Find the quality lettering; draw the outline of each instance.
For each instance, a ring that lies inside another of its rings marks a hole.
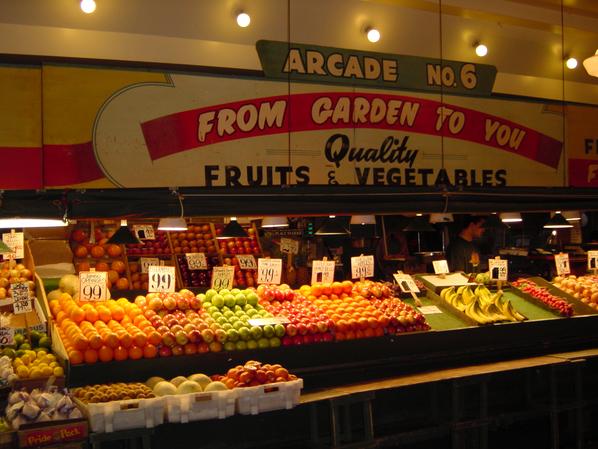
[[[390,136],[386,137],[378,148],[351,147],[349,137],[344,134],[333,134],[327,141],[325,147],[325,156],[328,161],[334,163],[338,169],[343,161],[354,162],[380,162],[394,164],[408,164],[409,168],[413,166],[419,150],[412,150],[407,148],[407,144],[409,140],[409,136],[404,136],[401,138]]]

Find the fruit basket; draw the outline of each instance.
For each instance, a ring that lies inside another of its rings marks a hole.
[[[116,431],[143,428],[151,428],[163,424],[164,420],[165,404],[164,398],[131,399],[131,400],[114,401],[102,403],[90,403],[86,404],[75,397],[75,400],[87,418],[90,426],[93,432],[102,433],[110,433]]]
[[[193,421],[212,419],[221,419],[232,416],[235,412],[235,403],[237,390],[229,390],[225,391],[220,391],[204,392],[182,395],[173,395],[165,396],[166,404],[166,413],[168,422],[173,423],[185,423]]]
[[[262,250],[259,242],[257,229],[253,223],[249,225],[242,225],[249,237],[242,237],[218,239],[218,251],[222,259],[222,264],[235,266],[235,273],[233,283],[234,287],[251,287],[257,285],[257,270],[247,269],[241,269],[238,261],[236,255],[253,255],[256,259],[262,256]],[[225,224],[216,224],[214,227],[216,235],[220,235],[223,231]]]
[[[251,387],[246,387],[237,389],[237,396],[236,400],[238,413],[245,415],[253,415],[268,411],[284,409],[290,409],[296,406],[299,402],[300,393],[303,386],[303,379],[297,379],[289,381],[267,384]]]
[[[598,312],[580,300],[560,289],[542,278],[536,277],[532,277],[516,281],[520,284],[516,287],[526,299],[535,303],[539,306],[563,316],[596,314]],[[527,281],[530,285],[525,285]]]

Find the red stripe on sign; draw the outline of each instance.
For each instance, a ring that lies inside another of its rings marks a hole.
[[[4,161],[3,168],[0,178],[0,188],[5,189],[38,189],[43,188],[42,177],[42,152],[40,148],[20,147],[0,147],[0,160]]]
[[[44,183],[46,187],[63,186],[87,182],[102,178],[104,175],[97,163],[91,142],[76,144],[52,145],[44,145]]]
[[[470,109],[414,97],[365,93],[312,93],[260,98],[184,111],[157,118],[140,124],[142,129],[150,157],[154,160],[188,150],[222,142],[252,137],[284,133],[329,129],[364,128],[438,135],[479,144],[516,154],[554,168],[558,167],[562,151],[562,144],[558,140],[506,119]],[[342,108],[335,108],[344,101]]]
[[[568,165],[569,177],[569,185],[573,187],[598,187],[598,160],[582,159],[569,159]]]

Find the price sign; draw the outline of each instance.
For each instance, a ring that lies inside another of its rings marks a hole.
[[[557,254],[554,256],[555,260],[556,270],[558,275],[563,275],[570,274],[570,269],[569,256],[568,254],[564,254],[560,253],[562,254]]]
[[[592,251],[588,251],[587,255],[588,259],[588,270],[598,270],[598,251],[594,250],[590,250]]]
[[[419,307],[420,312],[425,315],[436,314],[440,314],[443,312],[437,306],[431,305],[429,306]]]
[[[419,293],[420,291],[415,282],[411,276],[407,274],[392,274],[395,280],[401,289],[402,292],[409,293]]]
[[[3,241],[13,252],[11,253],[6,253],[2,256],[4,260],[15,259],[20,259],[24,258],[24,236],[23,232],[12,232],[8,233],[3,233],[2,237]]]
[[[152,258],[140,257],[139,261],[141,268],[141,273],[149,273],[149,267],[152,266],[159,266],[160,262],[159,258]]]
[[[155,240],[155,234],[153,225],[149,224],[147,225],[133,225],[133,230],[139,239],[146,240]]]
[[[374,258],[372,254],[368,256],[363,256],[351,257],[351,270],[353,279],[370,277],[374,277]]]
[[[0,328],[0,346],[6,346],[13,345],[14,343],[14,328],[7,327],[4,327]]]
[[[293,239],[287,238],[281,238],[280,241],[280,247],[281,253],[289,254],[298,254],[299,250],[299,241]]]
[[[233,289],[234,270],[233,266],[220,266],[218,267],[214,267],[212,273],[212,278],[211,287],[216,290],[227,289]]]
[[[256,270],[257,268],[257,264],[254,256],[252,255],[242,255],[238,254],[240,255],[236,255],[237,261],[239,262],[239,266],[241,270]]]
[[[151,265],[148,269],[149,281],[148,292],[175,292],[175,268],[170,266],[159,266]]]
[[[24,283],[14,283],[10,285],[13,299],[13,308],[14,314],[20,314],[32,311],[32,306],[31,299],[29,293],[29,288],[28,284]]]
[[[206,257],[204,253],[185,253],[188,266],[190,270],[207,270],[208,268],[207,261]]]
[[[253,318],[248,320],[248,323],[252,326],[263,326],[267,325],[286,324],[290,323],[290,322],[287,318],[283,317],[273,317],[269,318]]]
[[[435,274],[447,274],[449,273],[449,269],[448,264],[446,260],[434,260],[433,262],[433,266]]]
[[[507,281],[508,275],[508,261],[505,259],[489,259],[490,280],[495,281]]]
[[[107,298],[107,272],[89,271],[84,271],[79,273],[79,285],[80,283],[79,297],[81,301],[105,301]]]
[[[258,284],[280,284],[282,268],[282,259],[272,259],[258,258]]]
[[[311,284],[322,283],[331,283],[334,281],[335,265],[335,261],[314,260],[312,263],[312,271]]]

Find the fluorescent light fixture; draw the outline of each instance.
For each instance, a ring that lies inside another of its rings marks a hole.
[[[505,213],[500,213],[499,217],[503,223],[514,223],[521,222],[523,221],[521,215],[521,213],[517,212],[509,212]]]
[[[236,217],[231,217],[229,222],[224,228],[222,233],[215,238],[219,239],[234,238],[241,237],[248,237],[247,232],[243,228],[237,221]]]
[[[237,15],[236,19],[238,26],[244,28],[249,26],[251,21],[251,20],[250,16],[246,13],[245,12],[241,12]]]
[[[432,213],[430,216],[430,223],[446,223],[453,222],[454,220],[453,214],[449,213]]]
[[[0,229],[17,228],[40,228],[63,227],[68,225],[68,221],[60,219],[42,218],[28,218],[14,217],[10,218],[0,219]]]
[[[81,10],[85,13],[89,14],[93,13],[96,9],[96,2],[93,0],[81,0],[80,5]]]
[[[485,57],[488,53],[488,48],[486,45],[482,44],[478,44],[475,48],[476,55],[480,57]]]
[[[188,229],[187,223],[183,217],[167,217],[159,219],[158,230],[169,231],[184,231]]]
[[[121,220],[121,224],[119,228],[109,239],[106,243],[113,244],[137,244],[142,243],[133,232],[128,228],[127,224],[127,220]]]
[[[381,35],[380,31],[375,28],[368,27],[366,30],[366,35],[369,42],[375,43],[379,41],[381,37]]]
[[[594,55],[584,60],[583,63],[584,67],[589,75],[596,77],[598,77],[598,49]]]
[[[566,220],[563,216],[560,211],[557,211],[543,227],[549,229],[556,229],[571,228],[574,226]]]
[[[284,228],[289,226],[288,222],[287,217],[281,216],[274,216],[272,217],[265,217],[262,219],[261,228]]]
[[[565,219],[570,222],[573,221],[581,221],[581,213],[578,211],[563,211],[562,214]]]
[[[374,215],[352,215],[350,221],[350,225],[374,225],[376,224],[376,220]]]

